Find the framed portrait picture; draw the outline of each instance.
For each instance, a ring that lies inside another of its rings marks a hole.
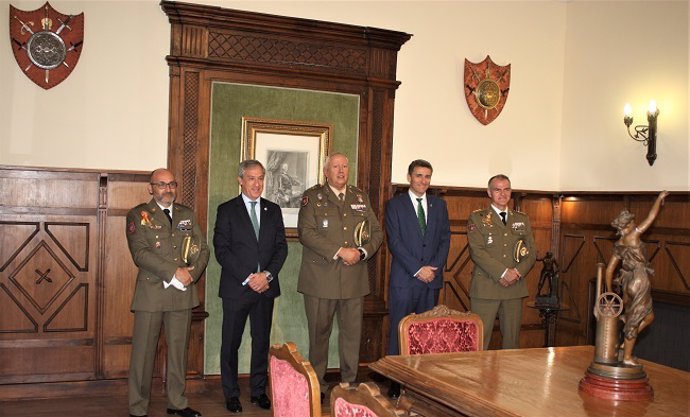
[[[281,206],[287,237],[297,237],[297,218],[302,194],[305,190],[324,181],[323,170],[324,159],[329,154],[333,125],[291,120],[271,120],[248,117],[242,117],[242,159],[257,159],[265,165],[266,173],[263,197]]]

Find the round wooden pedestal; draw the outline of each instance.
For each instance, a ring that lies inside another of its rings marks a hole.
[[[653,398],[653,390],[646,376],[636,379],[618,379],[610,377],[605,377],[594,374],[588,369],[579,384],[579,390],[593,396],[604,399],[629,401],[642,400],[648,400]]]

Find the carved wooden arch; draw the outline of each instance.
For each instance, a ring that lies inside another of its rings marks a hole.
[[[171,50],[167,60],[170,70],[169,165],[179,181],[179,201],[196,209],[203,226],[207,224],[209,138],[211,83],[217,81],[355,94],[360,96],[357,183],[368,194],[379,219],[383,219],[385,202],[392,196],[391,173],[394,105],[395,91],[400,84],[396,79],[397,51],[412,36],[406,33],[358,26],[256,13],[210,6],[167,1],[162,1],[161,6],[171,22]],[[380,321],[386,313],[384,301],[385,271],[384,247],[369,264],[372,294],[366,299],[361,361],[374,361],[383,353],[383,332]]]

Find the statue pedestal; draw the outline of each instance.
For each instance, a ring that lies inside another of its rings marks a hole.
[[[620,367],[598,364],[593,362],[585,373],[579,384],[579,390],[595,397],[611,400],[633,401],[638,400],[649,400],[653,398],[653,390],[646,375],[641,366],[637,367]],[[608,376],[601,375],[608,374]]]
[[[542,319],[545,330],[544,347],[551,347],[555,345],[556,323],[557,315],[559,311],[563,311],[568,309],[567,307],[558,305],[557,298],[555,304],[556,305],[546,304],[537,299],[537,302],[528,302],[527,305],[530,308],[539,309],[539,315]]]

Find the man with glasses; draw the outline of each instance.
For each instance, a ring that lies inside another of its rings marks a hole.
[[[201,416],[200,412],[188,407],[187,399],[184,395],[187,353],[191,319],[191,309],[199,305],[196,284],[208,264],[209,250],[194,213],[191,209],[175,203],[177,184],[173,175],[169,170],[160,168],[152,172],[148,189],[152,199],[131,209],[127,215],[126,230],[128,245],[134,262],[139,269],[131,309],[134,313],[134,325],[129,375],[129,416],[146,416],[150,398],[152,376],[156,349],[161,327],[164,326],[167,346],[167,370],[166,391],[168,399],[167,414],[189,417]]]

